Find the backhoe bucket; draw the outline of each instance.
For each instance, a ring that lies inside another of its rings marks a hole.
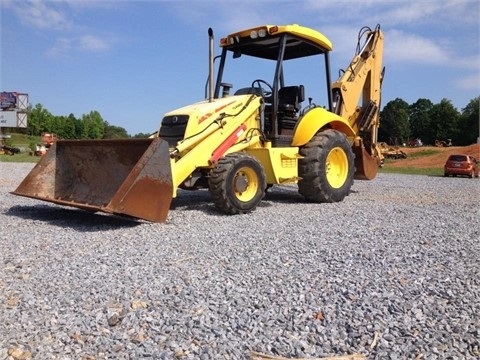
[[[354,178],[358,180],[371,180],[375,178],[377,174],[378,170],[380,166],[380,161],[378,158],[371,155],[367,152],[363,146],[354,146],[353,148],[355,155],[355,171]]]
[[[162,222],[166,220],[173,194],[172,178],[168,143],[158,138],[149,139],[105,140],[58,140],[47,152],[16,189],[13,194],[92,211],[126,215],[154,222]]]

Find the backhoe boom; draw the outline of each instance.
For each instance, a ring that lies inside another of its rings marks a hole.
[[[370,179],[375,177],[377,170],[383,159],[380,149],[377,145],[378,129],[380,124],[379,111],[381,104],[381,89],[384,73],[382,65],[383,53],[383,35],[378,24],[374,30],[364,26],[359,33],[356,52],[349,66],[342,73],[338,80],[332,84],[332,89],[334,104],[334,112],[346,119],[357,135],[354,140],[354,150],[356,154],[356,178],[363,179]],[[364,44],[360,42],[364,39]]]

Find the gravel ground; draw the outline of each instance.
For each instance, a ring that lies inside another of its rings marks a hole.
[[[349,196],[340,204],[311,204],[303,202],[295,186],[274,187],[256,211],[248,215],[224,216],[215,210],[206,191],[182,192],[175,198],[166,224],[156,224],[62,207],[9,194],[32,168],[31,164],[0,163],[0,358],[71,359],[249,359],[252,352],[294,358],[362,354],[368,359],[480,359],[480,181],[476,179],[380,174],[373,182],[356,181]]]

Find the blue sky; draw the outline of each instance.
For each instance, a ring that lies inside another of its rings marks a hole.
[[[354,53],[359,29],[363,26],[374,27],[379,22],[385,36],[384,62],[386,73],[383,88],[383,105],[399,97],[410,104],[422,97],[437,103],[447,97],[459,111],[473,98],[480,95],[480,54],[479,50],[480,2],[476,0],[391,1],[387,0],[346,1],[302,0],[258,1],[242,0],[141,1],[73,0],[42,1],[1,0],[1,48],[0,91],[28,92],[31,105],[40,103],[54,115],[68,115],[72,112],[77,118],[96,109],[109,124],[124,127],[131,134],[156,132],[164,112],[204,99],[204,91],[208,70],[208,48],[207,29],[212,26],[215,36],[215,52],[219,54],[218,40],[228,33],[262,24],[288,24],[295,23],[314,28],[326,35],[333,42],[332,65],[332,78],[336,79],[339,69],[348,65]],[[233,87],[248,87],[253,78],[248,74],[240,74],[247,82]]]

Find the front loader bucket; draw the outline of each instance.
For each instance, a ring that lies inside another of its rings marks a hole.
[[[355,155],[355,171],[354,178],[358,180],[372,180],[376,177],[378,170],[380,166],[380,161],[378,158],[371,155],[367,152],[363,146],[354,146],[353,148]]]
[[[172,178],[168,143],[158,138],[149,139],[105,140],[67,140],[57,141],[47,152],[16,189],[13,194],[92,211],[98,211],[116,214],[122,214],[155,222],[162,222],[166,220],[173,194]]]

